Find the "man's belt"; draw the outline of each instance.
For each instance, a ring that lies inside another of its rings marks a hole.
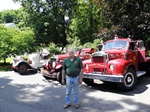
[[[79,75],[75,76],[72,76],[66,75],[72,78],[74,78],[78,76]]]

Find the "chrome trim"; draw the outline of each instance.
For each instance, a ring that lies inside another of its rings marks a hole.
[[[83,78],[96,79],[98,79],[104,81],[115,82],[122,83],[124,80],[124,76],[122,75],[115,75],[107,74],[103,74],[89,73],[84,73]]]
[[[83,78],[96,79],[104,81],[113,82],[123,83],[124,81],[124,76],[120,74],[121,75],[114,75],[103,73],[103,74],[99,72],[100,73],[84,73]],[[147,73],[144,71],[137,71],[136,73],[137,77],[139,77]]]

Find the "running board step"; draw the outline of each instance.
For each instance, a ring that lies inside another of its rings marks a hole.
[[[145,72],[147,71],[137,71],[136,74],[137,72],[137,77],[139,77],[147,73]]]

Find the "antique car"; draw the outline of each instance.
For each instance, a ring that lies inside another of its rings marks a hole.
[[[45,79],[49,79],[53,78],[59,80],[57,81],[61,82],[61,74],[63,63],[64,60],[69,57],[69,55],[67,52],[66,54],[54,55],[51,57],[49,61],[46,62],[48,63],[43,64],[43,67],[41,69],[41,73]],[[81,49],[75,53],[75,56],[77,56],[81,58],[83,60],[91,58],[91,54],[94,52],[94,48],[84,48],[82,49]]]
[[[95,52],[91,55],[91,59],[85,60],[83,61],[84,67],[84,79],[83,79],[86,84],[91,86],[94,85],[95,81],[96,80],[100,80],[106,82],[113,82],[117,84],[118,88],[124,91],[128,91],[133,89],[135,87],[137,80],[137,78],[147,73],[149,75],[148,73],[150,73],[150,57],[148,56],[147,55],[147,49],[149,49],[144,46],[144,41],[142,40],[133,40],[130,38],[121,38],[115,37],[114,39],[106,41],[103,45],[102,50],[97,52]]]
[[[50,52],[45,48],[43,48],[40,52],[41,59],[48,59],[48,58],[50,54]]]
[[[12,71],[13,69],[14,71],[20,73],[18,74],[24,75],[28,73],[28,71],[32,71],[37,72],[37,70],[41,68],[43,63],[43,62],[40,61],[40,53],[33,53],[29,55],[27,60],[23,59],[21,56],[17,56],[16,58],[12,60],[10,64],[11,64]]]

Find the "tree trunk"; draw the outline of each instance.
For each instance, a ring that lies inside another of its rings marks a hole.
[[[6,58],[4,58],[4,64],[6,64]]]

